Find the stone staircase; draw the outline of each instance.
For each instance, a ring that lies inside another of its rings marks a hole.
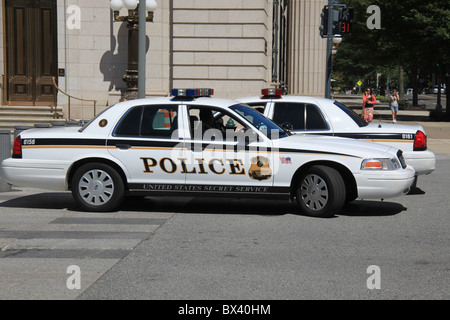
[[[14,131],[15,127],[20,126],[28,126],[32,127],[36,124],[40,124],[45,123],[49,124],[55,121],[61,120],[64,116],[62,108],[58,107],[49,106],[0,106],[0,130],[8,130]]]

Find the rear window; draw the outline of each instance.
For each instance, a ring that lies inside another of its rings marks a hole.
[[[364,127],[368,125],[368,122],[367,122],[360,117],[357,113],[350,109],[346,106],[340,103],[335,101],[334,104],[343,111],[360,127]]]
[[[281,126],[281,125],[285,123],[289,123],[293,125],[293,129],[297,131],[302,130],[328,130],[329,128],[322,114],[316,105],[312,104],[302,103],[284,103],[280,102],[275,104],[273,119],[274,122]]]
[[[280,126],[285,123],[289,123],[293,125],[293,130],[305,130],[305,104],[301,103],[276,103],[273,116],[273,121]]]

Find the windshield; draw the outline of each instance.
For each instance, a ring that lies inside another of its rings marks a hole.
[[[368,125],[369,123],[362,119],[357,113],[350,109],[346,106],[340,103],[335,101],[334,104],[347,114],[359,127],[364,127]]]
[[[242,116],[270,139],[281,138],[287,137],[288,133],[273,122],[261,114],[250,107],[246,105],[239,104],[230,107],[230,109],[236,112]]]

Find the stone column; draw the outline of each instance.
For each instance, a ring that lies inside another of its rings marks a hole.
[[[289,18],[288,60],[287,66],[288,70],[288,90],[289,94],[318,96],[323,97],[325,92],[326,62],[326,39],[322,39],[319,32],[320,20],[320,14],[323,7],[328,1],[306,0],[290,0],[288,10]]]

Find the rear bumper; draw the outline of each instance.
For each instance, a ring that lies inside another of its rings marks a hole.
[[[416,173],[414,169],[410,166],[405,169],[395,171],[381,172],[379,171],[365,172],[355,175],[357,186],[359,199],[381,199],[397,197],[407,193],[414,182]]]
[[[436,169],[436,157],[434,153],[430,150],[424,150],[426,151],[405,152],[403,153],[405,160],[407,164],[413,167],[418,175],[424,175],[429,174]]]
[[[22,159],[14,159],[10,158],[2,161],[0,168],[0,174],[6,182],[14,186],[21,187],[28,187],[62,191],[67,190],[66,176],[67,170],[70,164],[62,161],[57,161],[37,160],[29,161]]]

